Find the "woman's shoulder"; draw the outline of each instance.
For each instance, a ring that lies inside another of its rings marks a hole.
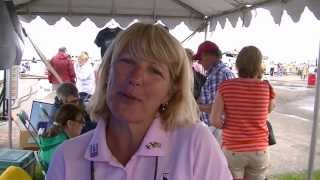
[[[84,152],[88,146],[88,145],[92,138],[93,134],[94,130],[90,131],[77,137],[72,138],[64,142],[60,147],[61,151],[66,152]]]
[[[177,136],[180,138],[188,139],[189,141],[200,142],[205,142],[210,139],[214,139],[213,135],[212,134],[209,129],[209,127],[204,124],[205,123],[199,121],[199,122],[193,124],[185,127],[179,128],[178,127],[175,131],[176,136]]]
[[[228,79],[223,81],[219,84],[218,88],[221,90],[227,87],[233,87],[236,81],[237,83],[237,80],[235,79]]]
[[[264,84],[268,84],[268,81],[258,79],[248,78],[236,78],[232,79],[225,80],[220,84],[223,85],[228,85],[237,86],[242,85],[247,86],[263,84],[264,86]]]
[[[202,161],[207,163],[210,156],[214,161],[223,161],[223,156],[221,151],[220,146],[216,140],[208,126],[207,126],[202,122],[198,122],[188,127],[180,128],[175,130],[176,135],[170,138],[170,143],[171,141],[174,156],[178,156],[182,154],[187,155],[190,159],[189,155],[191,154],[191,157],[197,157],[194,159],[191,158],[191,161],[198,161],[200,157],[201,161]]]

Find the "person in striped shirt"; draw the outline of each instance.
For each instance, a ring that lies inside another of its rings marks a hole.
[[[268,145],[268,138],[267,119],[268,113],[270,113],[274,106],[274,101],[275,93],[268,81],[261,80],[262,76],[262,55],[259,49],[253,46],[249,46],[243,48],[238,55],[236,62],[239,78],[227,80],[220,84],[212,109],[212,113],[210,118],[214,126],[223,130],[222,139],[222,147],[234,179],[246,179],[261,180],[265,179],[266,171],[268,167],[269,158],[269,154],[267,149]]]

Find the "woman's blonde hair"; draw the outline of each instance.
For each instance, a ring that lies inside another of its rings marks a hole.
[[[149,24],[135,23],[126,30],[122,32],[116,37],[104,56],[98,73],[99,79],[91,103],[91,115],[93,119],[110,119],[111,114],[106,102],[107,90],[107,83],[109,80],[109,74],[111,65],[118,57],[124,51],[128,52],[131,57],[135,59],[146,59],[167,65],[169,70],[171,87],[169,94],[171,97],[164,112],[159,111],[161,118],[163,127],[168,130],[192,124],[198,120],[198,107],[192,93],[193,80],[192,71],[184,49],[176,39],[167,32],[162,26]],[[144,112],[136,112],[140,114]]]
[[[192,56],[193,58],[194,53],[191,49],[187,48],[185,48],[186,54],[190,62],[192,63],[193,61]]]
[[[251,78],[258,77],[260,80],[262,77],[263,72],[262,65],[262,54],[258,48],[254,46],[246,46],[248,47],[244,47],[239,53],[236,60],[236,66],[238,70],[238,73],[239,77],[244,78]]]
[[[84,60],[88,60],[89,58],[89,54],[85,51],[84,51],[80,53],[79,58],[80,59]]]

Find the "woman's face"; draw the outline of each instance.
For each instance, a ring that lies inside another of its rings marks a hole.
[[[85,120],[84,120],[82,115],[79,115],[76,120],[68,120],[67,127],[68,125],[67,129],[68,133],[70,137],[70,138],[75,137],[80,135],[83,128],[85,124]]]
[[[87,61],[87,59],[85,58],[79,58],[78,60],[80,65],[82,65],[86,63]]]
[[[139,123],[153,120],[158,112],[161,104],[166,104],[169,100],[170,78],[168,66],[158,63],[154,63],[156,60],[134,59],[127,53],[121,53],[119,56],[111,66],[108,85],[107,104],[111,112],[113,118],[127,121],[130,123]]]

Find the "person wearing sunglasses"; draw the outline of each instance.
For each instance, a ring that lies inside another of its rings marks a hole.
[[[39,138],[40,148],[39,156],[40,158],[41,164],[45,171],[47,170],[49,164],[53,154],[58,146],[66,140],[80,135],[81,131],[85,124],[85,121],[83,117],[83,113],[81,109],[77,106],[73,104],[63,104],[57,112],[55,118],[54,125],[50,128],[45,131]]]

